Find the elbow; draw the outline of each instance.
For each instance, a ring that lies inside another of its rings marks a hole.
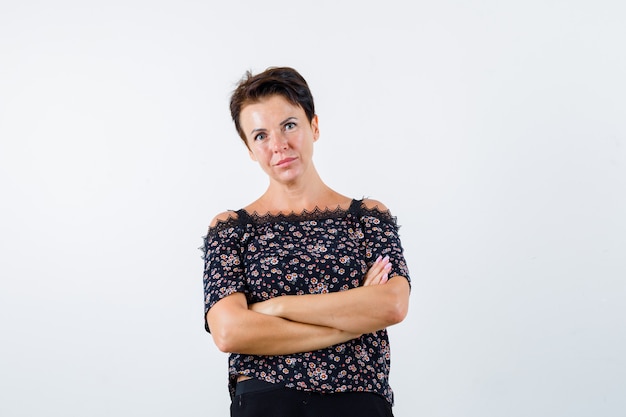
[[[398,300],[390,309],[388,313],[388,319],[389,325],[393,325],[397,324],[401,322],[406,318],[408,311],[408,303]]]
[[[216,329],[212,331],[212,335],[214,342],[216,346],[221,352],[228,353],[237,352],[237,346],[236,335],[233,334],[234,332],[228,330],[227,328],[222,327]]]
[[[245,322],[248,311],[244,295],[240,293],[236,293],[230,295],[219,301],[212,307],[208,311],[206,315],[206,321],[211,332],[214,343],[219,350],[226,353],[240,352],[242,345],[246,343],[246,329]]]
[[[408,283],[406,281],[400,285],[395,285],[390,288],[387,314],[387,322],[391,325],[397,324],[403,321],[406,317],[408,313],[409,297]]]
[[[225,320],[223,317],[218,320],[214,320],[209,322],[212,337],[216,346],[221,352],[228,353],[236,352],[239,344],[237,330],[238,326],[233,325],[229,320]]]
[[[401,322],[406,318],[408,311],[408,302],[400,297],[393,297],[387,304],[386,312],[384,320],[387,326],[395,325]]]
[[[229,343],[228,342],[227,338],[223,337],[223,335],[213,332],[212,334],[213,340],[217,348],[222,352],[227,353],[231,352],[231,348]]]

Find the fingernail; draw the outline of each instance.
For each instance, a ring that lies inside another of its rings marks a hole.
[[[384,268],[386,270],[390,270],[392,266],[391,263],[389,263],[385,265]]]
[[[379,255],[376,260],[377,263],[381,261],[382,260],[382,256]]]
[[[386,262],[389,260],[389,256],[387,255],[382,259]]]

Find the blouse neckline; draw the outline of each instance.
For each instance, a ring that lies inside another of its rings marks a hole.
[[[305,209],[301,212],[281,213],[267,213],[261,214],[255,211],[251,213],[244,209],[236,210],[240,223],[256,223],[256,224],[281,221],[306,221],[327,219],[340,217],[348,213],[356,214],[361,206],[362,200],[352,199],[347,208],[340,205],[333,208],[329,207],[320,208],[316,206],[313,210],[309,210]]]

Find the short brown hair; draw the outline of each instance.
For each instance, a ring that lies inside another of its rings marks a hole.
[[[242,110],[246,105],[258,102],[264,98],[275,95],[279,95],[283,97],[293,105],[299,105],[304,111],[309,123],[315,115],[314,101],[310,90],[306,81],[297,71],[292,68],[286,67],[270,67],[263,72],[256,75],[254,75],[248,70],[233,92],[230,101],[230,107],[231,115],[237,131],[240,137],[247,146],[246,138],[240,123],[240,115]]]

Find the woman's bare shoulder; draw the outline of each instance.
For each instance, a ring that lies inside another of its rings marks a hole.
[[[373,210],[376,209],[382,212],[388,211],[388,208],[381,202],[379,200],[367,198],[363,198],[362,202],[363,206],[364,207],[369,210]]]
[[[231,210],[220,213],[214,217],[210,224],[210,228],[214,228],[215,227],[219,224],[221,223],[225,223],[232,219],[237,219],[238,217],[237,213],[234,211],[229,211]]]

